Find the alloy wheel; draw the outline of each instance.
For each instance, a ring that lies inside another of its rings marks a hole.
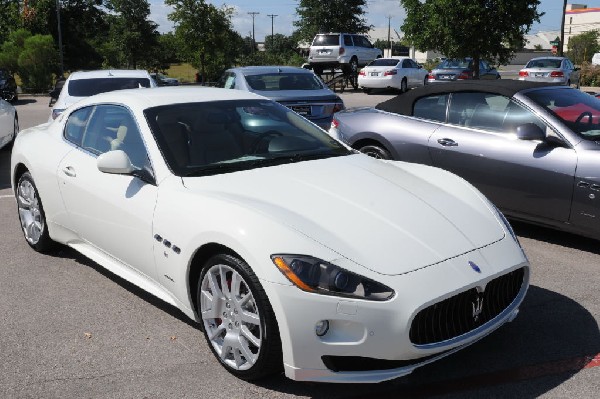
[[[45,221],[40,208],[40,202],[37,191],[29,179],[22,179],[18,185],[17,196],[18,210],[22,227],[26,240],[32,245],[36,245],[39,241],[44,231],[45,225]]]

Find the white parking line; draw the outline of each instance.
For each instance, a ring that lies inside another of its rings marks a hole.
[[[14,198],[13,195],[0,195],[0,199],[10,198]]]

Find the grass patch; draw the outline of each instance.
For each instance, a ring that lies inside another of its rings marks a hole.
[[[195,75],[197,71],[191,64],[185,63],[179,64],[171,64],[169,68],[165,73],[170,77],[177,78],[180,82],[185,83],[195,82]]]

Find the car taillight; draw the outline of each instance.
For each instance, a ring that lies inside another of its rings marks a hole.
[[[457,79],[460,80],[471,79],[471,77],[469,73],[467,72],[462,72],[458,75]]]
[[[364,70],[360,70],[359,75],[362,76],[366,76],[366,74]]]
[[[340,56],[345,54],[345,49],[344,47],[340,47],[339,52],[339,54]]]
[[[551,71],[550,77],[564,77],[564,73],[561,71],[553,71],[552,73]]]
[[[523,70],[522,69],[519,73],[520,78],[521,77],[525,77],[529,76],[528,72]]]
[[[434,80],[435,80],[435,75],[433,73],[430,73],[427,75],[427,79]]]
[[[337,119],[333,118],[331,124],[331,128],[338,128],[339,124],[339,121]]]
[[[397,74],[397,70],[393,69],[394,70],[389,70],[384,72],[384,76],[396,75]]]

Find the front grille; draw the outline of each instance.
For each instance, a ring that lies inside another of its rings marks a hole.
[[[489,281],[483,292],[479,292],[476,288],[460,293],[428,307],[420,311],[413,320],[410,331],[410,339],[414,344],[421,345],[433,344],[451,339],[460,336],[473,330],[491,320],[504,311],[515,299],[519,293],[524,281],[525,269],[521,268]]]

